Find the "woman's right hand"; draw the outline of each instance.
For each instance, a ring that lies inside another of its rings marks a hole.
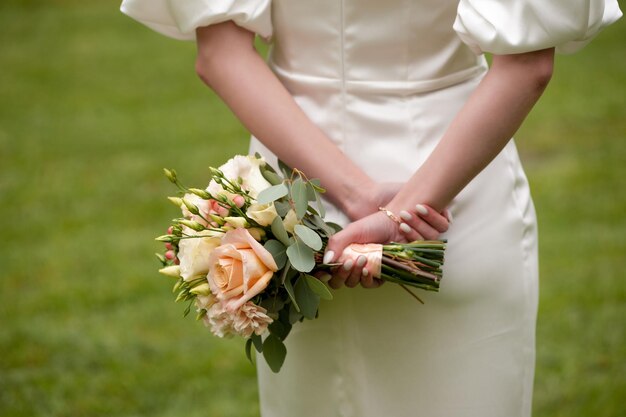
[[[388,214],[379,210],[352,223],[329,239],[324,258],[324,263],[343,261],[342,255],[345,248],[352,243],[376,243],[403,242],[427,239],[437,239],[439,235],[447,230],[449,225],[448,218],[425,205],[420,205],[413,211],[400,211],[400,217],[394,213]],[[329,283],[331,287],[337,289],[344,285],[353,287],[359,284],[367,288],[375,288],[381,285],[382,281],[373,277],[373,273],[364,262],[366,258],[361,259],[354,259],[346,260],[342,265],[335,268]],[[404,231],[402,226],[405,214],[409,214],[413,217],[412,224],[416,224],[421,233],[408,226],[411,232]]]

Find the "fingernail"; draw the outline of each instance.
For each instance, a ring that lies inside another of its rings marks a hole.
[[[416,210],[419,214],[426,215],[428,214],[428,210],[427,209],[424,205],[420,204],[418,204],[415,206]]]
[[[453,216],[450,210],[446,209],[445,212],[446,218],[447,218],[449,223],[452,223],[453,221]]]
[[[331,251],[326,252],[323,258],[323,263],[326,264],[330,263],[333,259],[335,255],[334,251],[331,250]]]
[[[362,275],[363,277],[367,277],[369,275],[369,271],[367,269],[363,269],[362,271]]]
[[[366,264],[367,260],[368,259],[364,256],[362,255],[358,257],[356,262],[356,266],[360,268],[364,266]]]
[[[399,214],[402,219],[408,221],[409,219],[410,221],[412,217],[410,213],[404,210],[401,210]]]
[[[401,223],[399,227],[400,230],[405,233],[409,233],[411,231],[411,227],[405,223]]]
[[[345,271],[348,271],[352,269],[354,263],[351,259],[347,261],[342,266]]]

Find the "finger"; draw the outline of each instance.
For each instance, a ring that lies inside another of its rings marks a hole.
[[[429,224],[416,214],[409,213],[408,211],[402,210],[400,214],[401,219],[405,222],[405,224],[414,230],[419,234],[427,239],[435,239],[439,236],[440,232]],[[401,224],[400,226],[400,230],[405,233],[410,233],[409,229]]]
[[[362,269],[361,278],[361,286],[365,288],[375,288],[374,285],[374,279],[372,275],[367,268]]]
[[[334,269],[333,273],[333,277],[330,279],[329,284],[332,288],[337,289],[342,287],[346,282],[352,271],[352,268],[354,264],[354,260],[348,259],[340,266]]]
[[[440,233],[447,231],[449,226],[449,220],[442,214],[436,211],[430,207],[426,205],[422,204],[416,204],[415,209],[417,215]]]
[[[356,287],[361,281],[363,268],[367,261],[367,257],[360,255],[356,260],[353,265],[349,275],[346,280],[345,285],[350,288]]]
[[[406,221],[399,225],[399,229],[402,234],[406,240],[410,242],[418,240],[424,240],[423,236],[410,224],[409,223],[409,220],[404,220]],[[413,216],[413,219],[410,223],[415,224],[419,224],[421,221]],[[401,215],[404,213],[409,213],[402,210]]]

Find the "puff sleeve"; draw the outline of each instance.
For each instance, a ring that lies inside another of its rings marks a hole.
[[[572,53],[583,47],[602,29],[619,19],[622,14],[616,0],[460,0],[453,28],[458,35],[475,53],[514,54],[555,47],[560,53]]]
[[[258,34],[268,40],[272,35],[271,12],[271,0],[123,0],[121,7],[122,12],[150,28],[166,36],[182,40],[195,40],[195,28],[231,20],[238,25]]]

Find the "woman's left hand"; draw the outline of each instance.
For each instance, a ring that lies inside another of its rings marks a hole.
[[[354,222],[335,235],[329,240],[324,258],[324,263],[342,261],[341,255],[346,247],[352,243],[378,243],[401,242],[428,239],[435,239],[443,232],[447,230],[449,223],[448,218],[427,206],[420,205],[416,210],[411,212],[407,211],[400,212],[400,218],[393,214],[394,219],[383,211],[379,211]],[[355,260],[349,259],[335,269],[329,283],[331,287],[337,289],[344,285],[348,287],[354,287],[360,283],[364,288],[375,288],[381,285],[383,281],[374,277],[372,273],[365,264],[366,258],[362,256]]]

